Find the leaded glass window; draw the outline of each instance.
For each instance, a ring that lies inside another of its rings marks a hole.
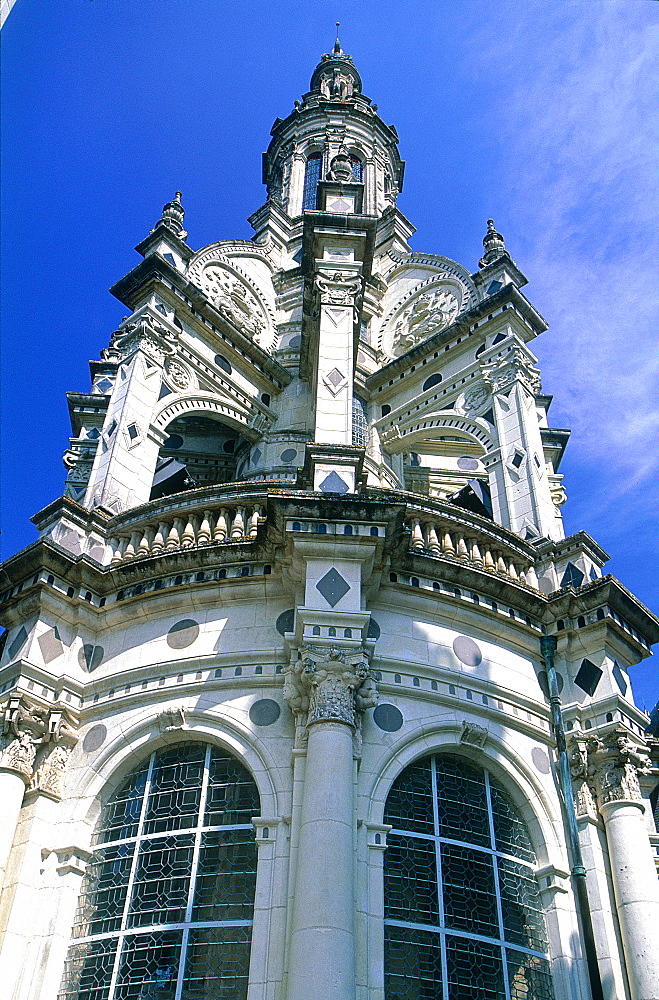
[[[366,402],[359,396],[353,394],[352,407],[352,445],[362,448],[366,446],[367,429],[366,410]]]
[[[322,154],[318,153],[313,153],[308,156],[306,163],[303,196],[303,210],[316,208],[317,187],[321,177],[322,167]]]
[[[189,741],[158,751],[129,775],[105,805],[95,837],[95,849],[83,882],[59,1000],[245,1000],[247,991],[256,872],[256,848],[251,818],[261,810],[255,782],[241,763],[220,748]]]
[[[544,923],[534,871],[536,859],[526,826],[505,790],[489,772],[451,754],[424,759],[407,767],[394,783],[387,800],[385,822],[392,825],[385,858],[385,1000],[523,1000],[553,1000]]]
[[[352,167],[352,180],[358,182],[363,182],[363,162],[356,156],[351,154],[350,159]]]

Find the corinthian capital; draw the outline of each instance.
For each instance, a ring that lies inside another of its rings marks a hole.
[[[627,731],[621,728],[617,728],[603,737],[595,736],[588,739],[586,745],[589,778],[596,792],[599,808],[609,802],[623,800],[640,800],[641,796],[638,775],[647,772],[649,765],[647,749],[632,742]]]
[[[286,673],[284,687],[284,695],[299,724],[306,726],[319,722],[332,721],[345,723],[354,729],[358,726],[360,713],[377,704],[378,696],[376,683],[368,664],[366,651],[362,649],[345,652],[335,646],[327,648],[308,646],[302,649],[300,658],[292,661]]]
[[[541,385],[540,372],[534,365],[531,357],[520,348],[515,348],[511,355],[506,355],[503,359],[481,365],[481,371],[483,380],[493,393],[504,391],[516,381],[520,382],[531,394],[535,395],[541,391]]]
[[[33,766],[37,751],[49,738],[49,727],[48,710],[40,707],[23,696],[11,697],[5,708],[3,722],[0,755],[0,767],[18,773],[28,784],[32,776]]]

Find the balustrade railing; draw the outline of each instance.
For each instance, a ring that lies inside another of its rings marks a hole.
[[[262,504],[228,506],[168,514],[119,531],[108,539],[111,552],[110,564],[115,565],[137,559],[166,554],[202,546],[243,541],[255,538],[260,524],[265,520]]]
[[[447,519],[434,518],[426,516],[410,516],[406,520],[411,529],[410,547],[412,551],[440,558],[455,560],[489,572],[499,574],[538,590],[538,579],[531,559],[475,527],[461,528]]]

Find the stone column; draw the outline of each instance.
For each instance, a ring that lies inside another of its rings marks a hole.
[[[286,675],[285,695],[297,718],[298,728],[307,727],[307,760],[301,811],[295,891],[291,928],[287,1000],[355,1000],[354,887],[354,764],[353,737],[359,725],[359,713],[377,702],[376,684],[370,673],[364,650],[344,652],[335,647],[323,648],[308,646],[301,651],[301,658],[292,662]]]
[[[657,878],[653,854],[643,816],[645,808],[641,800],[638,773],[648,769],[647,752],[644,747],[633,743],[627,730],[621,726],[603,736],[590,737],[586,744],[590,784],[595,792],[599,811],[604,821],[612,878],[629,982],[631,1000],[657,1000],[659,993],[659,882]]]
[[[4,713],[0,759],[0,889],[4,883],[4,876],[26,787],[30,785],[33,775],[33,766],[38,749],[48,737],[48,712],[27,701],[24,696],[10,698]]]

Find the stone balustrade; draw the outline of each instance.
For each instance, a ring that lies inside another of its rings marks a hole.
[[[115,565],[129,561],[215,544],[238,542],[255,538],[260,524],[265,521],[264,507],[260,504],[242,505],[235,504],[184,512],[178,511],[128,526],[108,538],[111,553],[110,564]]]
[[[516,582],[538,589],[538,581],[532,560],[528,555],[497,537],[476,526],[458,525],[447,517],[434,517],[425,513],[406,517],[406,522],[411,530],[410,548],[413,552],[458,561],[492,573],[500,574]]]

